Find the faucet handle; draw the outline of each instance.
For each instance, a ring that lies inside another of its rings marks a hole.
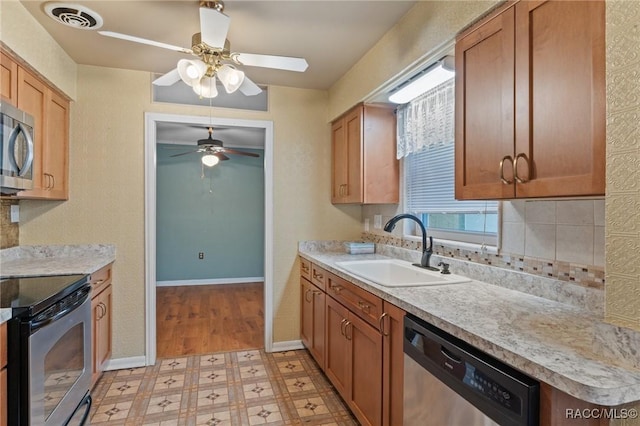
[[[451,272],[449,270],[449,266],[451,266],[447,263],[441,262],[439,262],[438,266],[441,266],[442,268],[441,274],[451,274]]]

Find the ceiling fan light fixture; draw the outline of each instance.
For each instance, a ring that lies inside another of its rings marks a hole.
[[[203,155],[201,160],[203,165],[204,165],[208,167],[212,167],[216,165],[220,160],[216,155],[209,153],[207,153]]]
[[[205,76],[200,80],[192,85],[193,89],[196,94],[203,98],[215,98],[218,94],[216,83],[216,76],[210,77]]]
[[[199,82],[205,75],[207,70],[207,66],[203,61],[197,60],[182,59],[178,61],[177,71],[180,77],[186,84],[193,87],[194,83]]]
[[[242,84],[246,75],[241,71],[227,64],[226,64],[218,68],[217,75],[221,82],[227,93],[232,93],[239,89]]]

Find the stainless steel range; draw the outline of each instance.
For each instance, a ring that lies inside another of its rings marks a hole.
[[[12,318],[8,324],[8,344],[9,348],[8,371],[8,420],[10,425],[36,425],[53,426],[87,424],[91,402],[89,391],[91,380],[91,303],[88,276],[78,275],[0,279],[0,306],[12,308]]]

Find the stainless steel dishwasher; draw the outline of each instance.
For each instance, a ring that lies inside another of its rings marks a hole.
[[[436,327],[408,314],[404,322],[404,426],[441,426],[538,425],[539,395],[539,383],[533,379]]]

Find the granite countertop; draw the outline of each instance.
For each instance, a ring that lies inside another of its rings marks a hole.
[[[54,275],[90,274],[115,261],[115,246],[104,244],[85,244],[83,245],[53,245],[21,246],[0,250],[0,276],[22,277]],[[0,324],[7,321],[11,318],[11,308],[6,309],[0,309]]]
[[[389,258],[381,254],[361,255],[350,255],[334,247],[328,250],[317,244],[302,244],[298,247],[300,256],[419,317],[531,376],[579,399],[600,405],[615,406],[640,400],[640,362],[637,351],[640,333],[631,332],[621,336],[618,328],[604,323],[601,317],[590,310],[477,280],[459,284],[435,286],[388,288],[352,275],[335,264],[339,261]],[[458,270],[452,265],[453,272],[459,274]]]

